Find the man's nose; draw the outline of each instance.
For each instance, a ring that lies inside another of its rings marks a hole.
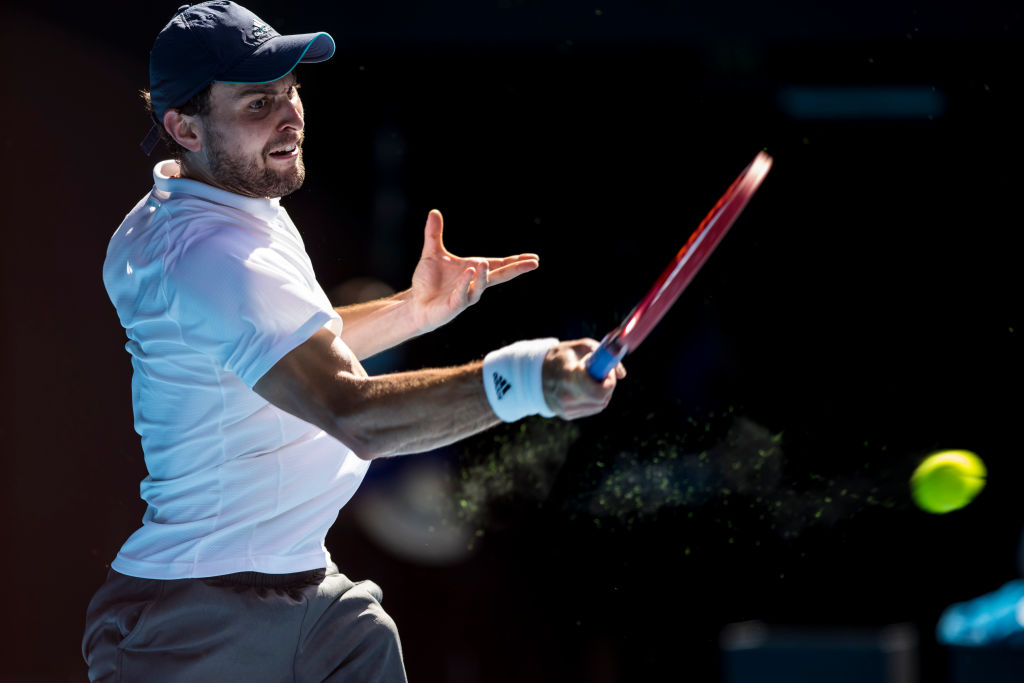
[[[283,131],[288,128],[300,131],[304,129],[304,114],[301,102],[298,98],[294,98],[283,103],[281,115],[282,118],[278,130]]]

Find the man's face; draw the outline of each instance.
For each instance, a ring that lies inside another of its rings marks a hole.
[[[188,160],[190,173],[199,179],[232,192],[253,197],[281,197],[292,193],[302,185],[305,175],[301,146],[304,135],[303,109],[294,75],[290,74],[274,82],[259,85],[214,83],[211,92],[209,113],[201,118],[203,134],[202,149]]]

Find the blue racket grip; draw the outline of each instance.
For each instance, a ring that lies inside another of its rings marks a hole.
[[[626,354],[626,348],[615,335],[609,335],[604,338],[599,346],[587,359],[586,366],[588,373],[595,381],[602,382],[618,364]]]

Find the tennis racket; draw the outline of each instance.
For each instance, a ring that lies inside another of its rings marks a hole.
[[[662,318],[694,277],[735,221],[762,182],[772,165],[772,158],[762,150],[732,184],[692,234],[646,295],[618,327],[607,334],[587,361],[587,370],[595,380],[602,381],[627,354],[635,350]]]

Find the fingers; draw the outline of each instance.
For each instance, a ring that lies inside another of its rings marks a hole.
[[[479,262],[486,262],[490,272],[490,284],[500,284],[539,267],[539,255],[532,253],[524,253],[511,256],[498,258],[486,257],[469,257],[463,260],[476,262],[479,269]],[[443,216],[439,210],[433,209],[428,214],[424,230],[424,242],[421,256],[425,258],[443,256],[458,258],[451,254],[443,245]]]
[[[610,402],[613,394],[610,388],[602,394],[601,398],[594,400],[580,400],[578,397],[574,400],[564,403],[560,415],[563,419],[572,420],[592,416],[601,412],[606,409]]]
[[[486,261],[482,261],[474,268],[467,269],[474,272],[467,289],[467,305],[472,305],[479,301],[484,291],[490,283],[489,280],[489,267]]]
[[[526,273],[539,268],[539,259],[535,258],[529,258],[506,265],[494,268],[492,260],[490,265],[493,269],[490,273],[490,280],[489,284],[498,284],[506,282]]]
[[[545,385],[545,397],[550,407],[563,419],[571,420],[593,415],[605,409],[610,401],[619,379],[625,376],[625,368],[620,364],[601,381],[595,381],[586,370],[586,359],[599,345],[593,338],[561,342],[549,356],[550,366],[546,359],[545,372],[550,372],[549,379]]]
[[[601,383],[595,382],[583,369],[579,389],[564,404],[565,410],[562,417],[569,420],[594,415],[603,411],[610,404],[617,381],[612,372]]]
[[[582,338],[569,342],[577,353],[584,355],[591,353],[598,348],[599,344],[596,340],[589,338]]]
[[[465,269],[456,282],[449,297],[448,304],[451,311],[456,312],[478,302],[488,285],[489,275],[489,269],[486,261],[482,261]]]
[[[477,269],[471,267],[464,270],[456,282],[448,298],[448,308],[450,312],[456,313],[467,307],[470,303],[470,294],[471,288],[478,275]]]
[[[539,256],[534,253],[524,253],[500,258],[496,257],[487,257],[490,267],[496,270],[503,267],[515,264],[522,261],[539,261]]]

